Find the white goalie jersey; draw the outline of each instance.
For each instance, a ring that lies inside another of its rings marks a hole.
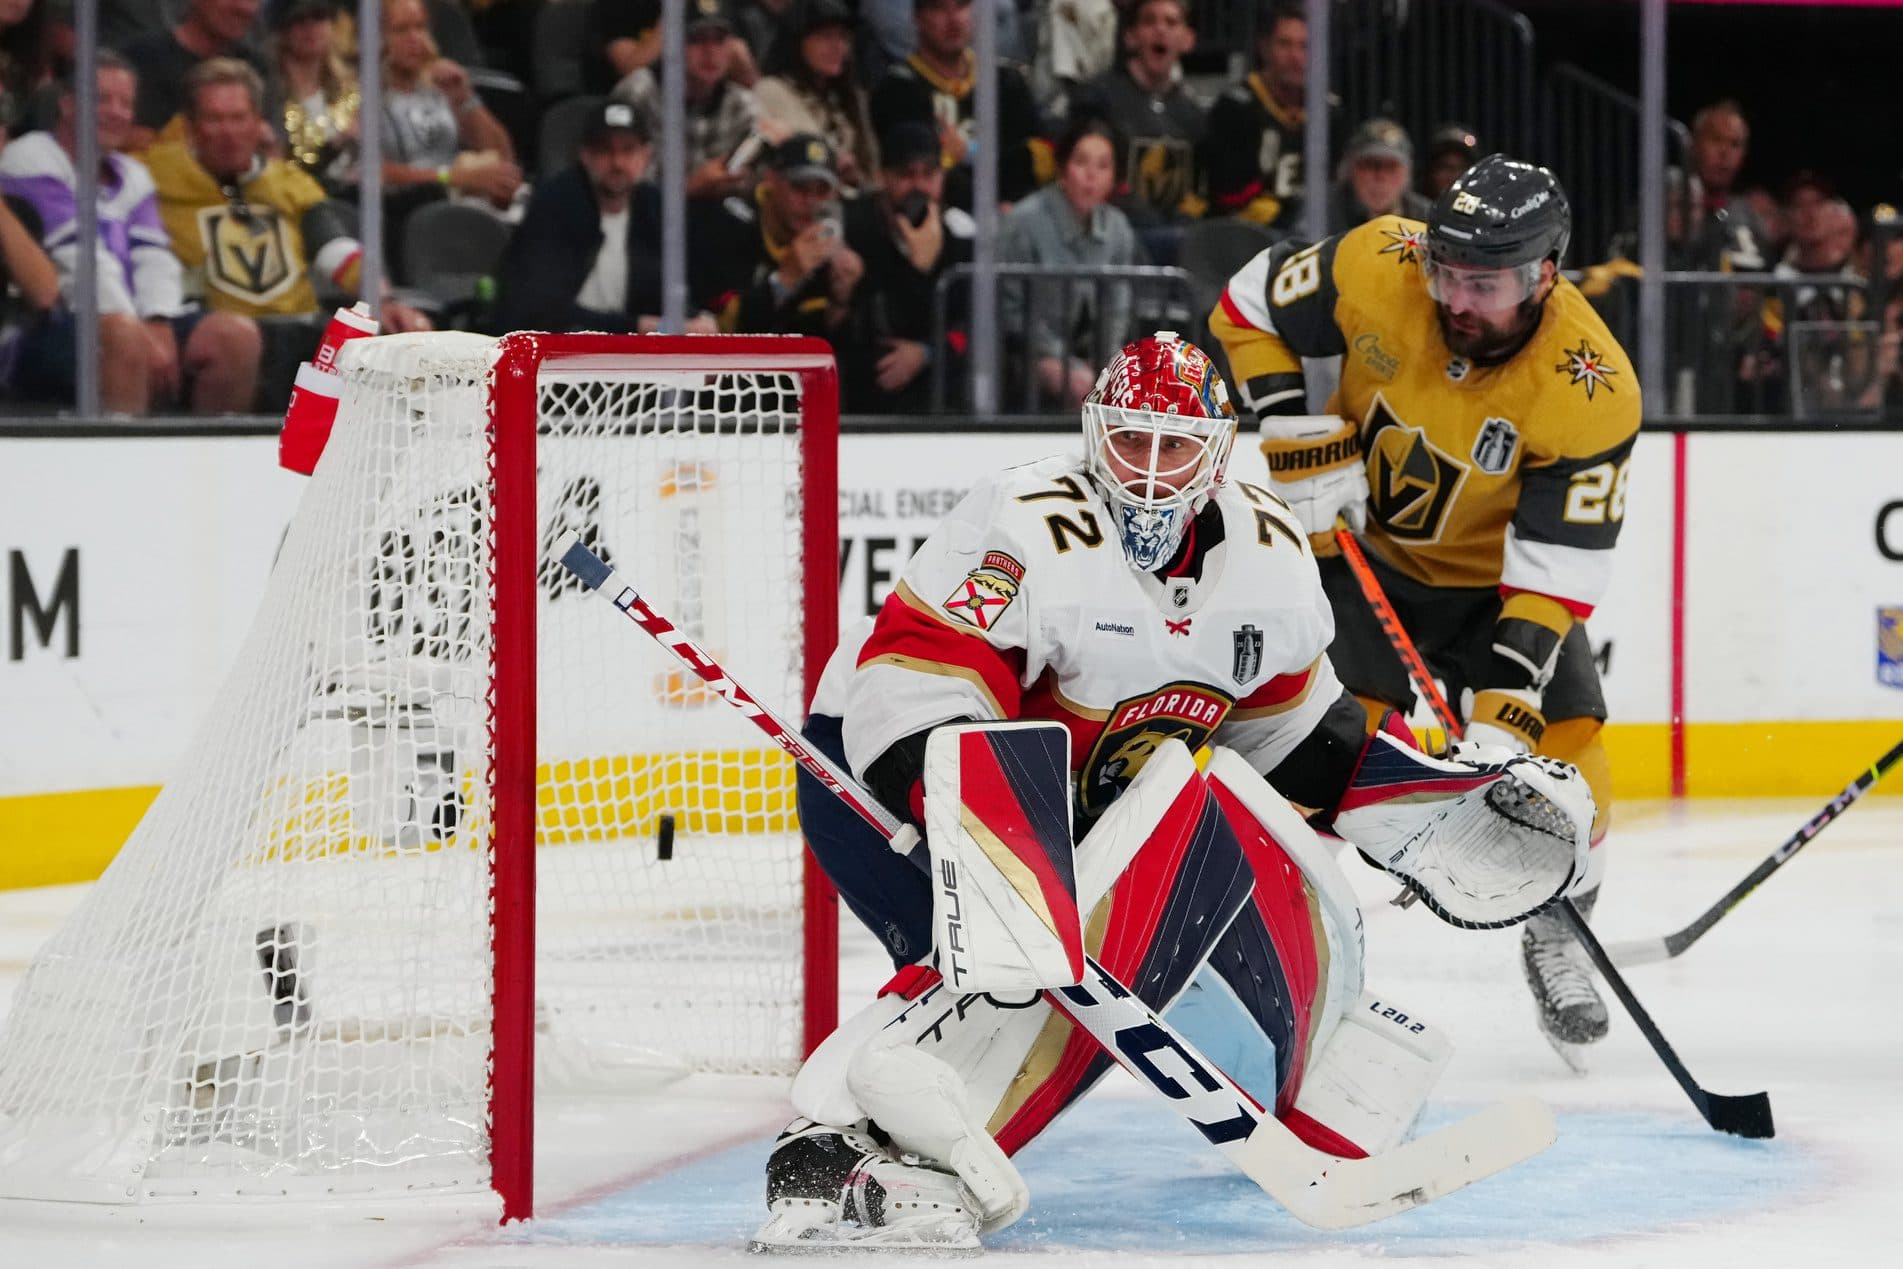
[[[1070,731],[1079,810],[1092,817],[1109,805],[1165,739],[1228,745],[1263,773],[1273,769],[1308,734],[1342,691],[1325,654],[1334,626],[1309,546],[1287,507],[1268,490],[1244,482],[1222,486],[1196,521],[1175,575],[1137,572],[1129,565],[1101,500],[1078,457],[1056,457],[1006,470],[976,486],[913,556],[861,647],[841,646],[814,710],[843,713],[847,760],[860,773],[897,740],[954,719],[1051,718]],[[840,691],[844,657],[858,667]]]

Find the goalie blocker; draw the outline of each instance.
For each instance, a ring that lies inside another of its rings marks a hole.
[[[799,1115],[769,1162],[769,1222],[755,1241],[764,1250],[844,1243],[967,1248],[1023,1213],[1030,1198],[1009,1159],[1109,1070],[1111,1062],[1036,990],[1075,981],[1061,912],[1075,912],[1088,950],[1312,1147],[1349,1159],[1389,1150],[1407,1135],[1452,1049],[1414,1010],[1363,990],[1361,920],[1351,889],[1314,829],[1239,756],[1218,748],[1205,775],[1179,742],[1166,742],[1076,848],[1073,889],[1054,884],[1065,859],[1048,832],[1070,792],[1052,758],[1053,725],[941,726],[922,739],[923,772],[909,807],[928,835],[893,845],[843,818],[820,786],[801,784],[801,816],[816,855],[902,967],[875,1004],[848,1022],[808,1061],[793,1089]],[[1373,737],[1359,760],[1336,828],[1425,895],[1435,912],[1464,927],[1509,924],[1555,901],[1575,880],[1593,811],[1584,786],[1504,753],[1484,763],[1427,759],[1389,736]],[[965,879],[955,927],[931,880],[949,859]],[[807,736],[838,754],[837,721],[816,713]],[[904,931],[927,929],[936,945],[903,957]],[[948,964],[972,988],[953,991],[944,980]],[[999,825],[1018,825],[1017,846],[1002,843]],[[1036,777],[1001,782],[1000,771]]]

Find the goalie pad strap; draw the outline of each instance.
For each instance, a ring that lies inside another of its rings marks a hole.
[[[1007,991],[1072,985],[1082,980],[1084,952],[1072,856],[1069,779],[1069,733],[1060,723],[1020,723],[943,726],[933,731],[926,747],[924,779],[927,838],[932,858],[933,920],[937,967],[954,991]]]
[[[1334,470],[1360,465],[1362,458],[1358,426],[1343,420],[1338,427],[1322,433],[1319,424],[1313,431],[1317,434],[1285,436],[1264,435],[1261,445],[1271,476],[1278,481],[1300,480]],[[1303,424],[1312,421],[1304,417]]]

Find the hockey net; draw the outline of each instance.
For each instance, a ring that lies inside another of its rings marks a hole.
[[[29,969],[0,1034],[0,1195],[125,1202],[156,1198],[497,1188],[509,1215],[528,1214],[531,1073],[542,1090],[631,1088],[685,1071],[789,1073],[833,1021],[833,907],[796,836],[791,762],[555,564],[549,548],[573,528],[774,708],[798,714],[834,640],[836,394],[830,355],[817,340],[433,334],[351,342],[338,422],[288,533],[253,630],[189,753],[109,870]]]

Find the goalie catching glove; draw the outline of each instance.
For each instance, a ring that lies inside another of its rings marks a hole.
[[[1277,494],[1291,507],[1307,535],[1332,535],[1339,516],[1357,533],[1365,527],[1369,487],[1356,424],[1335,416],[1286,416],[1267,414],[1261,418],[1261,445]]]
[[[1506,748],[1462,743],[1445,758],[1428,757],[1385,730],[1372,736],[1334,818],[1334,831],[1359,849],[1370,862],[1401,879],[1438,917],[1461,928],[1494,928],[1518,924],[1574,891],[1586,873],[1595,803],[1583,777],[1569,763],[1517,754]]]

